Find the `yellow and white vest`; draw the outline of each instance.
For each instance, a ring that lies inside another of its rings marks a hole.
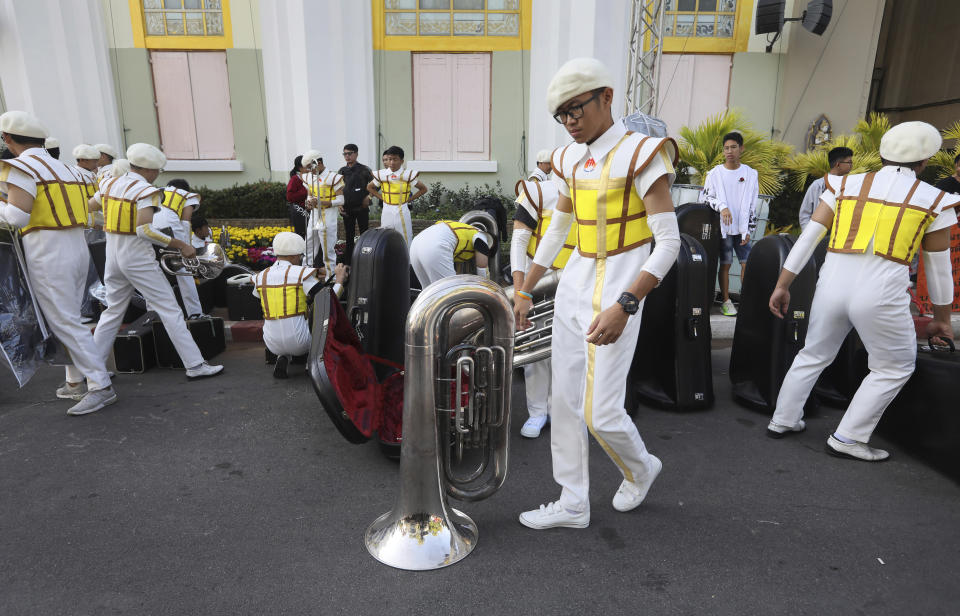
[[[652,241],[653,236],[646,219],[646,211],[642,199],[636,192],[634,181],[657,155],[664,158],[664,164],[671,172],[677,161],[677,146],[672,138],[655,138],[627,131],[604,158],[599,178],[583,179],[582,161],[564,166],[564,158],[571,144],[554,152],[554,173],[565,181],[570,190],[577,227],[576,249],[585,258],[603,258],[631,250]],[[629,162],[618,171],[614,169],[618,154]]]
[[[160,188],[153,186],[137,175],[127,174],[122,176],[107,178],[101,182],[99,194],[104,218],[104,230],[111,233],[130,235],[136,234],[138,211],[137,203],[145,199],[152,199],[154,207],[160,208],[163,192]]]
[[[186,206],[191,206],[195,208],[199,205],[200,200],[199,195],[171,186],[163,188],[164,193],[162,202],[162,206],[167,208],[174,212],[178,218],[183,218],[183,211]]]
[[[279,268],[275,265],[260,272],[252,278],[259,295],[265,320],[285,319],[300,316],[305,316],[307,311],[307,297],[303,287],[303,282],[311,277],[317,277],[317,269],[294,265]]]
[[[381,169],[374,173],[375,180],[380,185],[380,191],[384,198],[384,203],[390,205],[401,205],[407,202],[410,198],[412,189],[419,175],[419,172],[407,169],[394,172],[389,169]]]
[[[531,258],[535,257],[536,250],[551,221],[559,196],[559,191],[551,181],[543,182],[532,180],[518,182],[515,187],[515,193],[519,199],[530,204],[535,211],[537,223],[536,227],[532,232],[526,251],[527,255]],[[573,221],[563,247],[551,267],[555,269],[563,269],[576,246],[577,236],[577,223]]]
[[[922,182],[913,175],[898,175],[892,178],[894,184],[890,185],[885,176],[881,181],[882,188],[877,191],[875,181],[881,173],[896,173],[891,166],[877,172],[845,176],[836,191],[835,212],[828,247],[830,252],[865,254],[872,241],[872,254],[894,262],[909,265],[917,251],[926,230],[939,214],[941,202],[946,194]]]
[[[316,197],[320,202],[327,201],[333,201],[336,197],[336,191],[343,189],[343,178],[344,177],[326,168],[322,173],[318,174],[309,173],[301,175],[301,179],[307,188],[310,195]],[[321,210],[325,210],[333,206],[320,204],[319,206]]]
[[[457,243],[453,257],[455,262],[464,262],[472,260],[475,256],[474,239],[479,231],[476,227],[462,222],[450,220],[440,220],[435,224],[443,224],[452,230],[457,239]]]
[[[25,153],[14,159],[0,160],[0,182],[5,181],[12,168],[16,169],[28,175],[35,181],[37,193],[30,215],[29,223],[20,232],[25,235],[35,230],[52,230],[67,229],[86,225],[88,217],[86,190],[86,183],[76,171],[44,152]]]

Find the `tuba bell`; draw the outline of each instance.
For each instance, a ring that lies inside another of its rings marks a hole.
[[[403,437],[400,465],[400,494],[394,509],[375,520],[365,532],[365,544],[373,557],[391,566],[412,571],[442,568],[465,558],[475,546],[478,532],[476,524],[465,514],[449,506],[447,496],[474,502],[492,495],[503,483],[507,471],[514,322],[510,303],[498,284],[476,276],[462,275],[439,280],[426,288],[410,308],[406,326]],[[469,343],[462,338],[467,331],[476,333]]]
[[[210,243],[198,251],[195,257],[189,258],[183,257],[178,250],[160,249],[160,266],[163,271],[171,275],[201,277],[207,279],[217,278],[227,263],[225,254],[222,248],[217,243]]]

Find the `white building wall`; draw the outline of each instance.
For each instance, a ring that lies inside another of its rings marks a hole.
[[[273,171],[288,171],[295,156],[312,147],[322,151],[326,165],[337,170],[342,164],[342,146],[347,143],[357,143],[363,160],[374,160],[375,138],[371,4],[365,1],[343,2],[336,0],[279,0],[270,3],[269,10],[261,10],[264,74],[267,108],[271,166]]]
[[[7,109],[31,111],[46,124],[52,136],[58,138],[62,145],[62,159],[72,163],[70,152],[79,143],[101,143],[122,144],[121,130],[100,3],[96,0],[0,0],[0,79]]]

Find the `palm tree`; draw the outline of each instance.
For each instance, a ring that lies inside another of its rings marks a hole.
[[[953,175],[955,171],[954,159],[960,154],[960,121],[956,121],[950,126],[942,131],[942,136],[944,140],[954,140],[954,145],[952,149],[948,150],[941,150],[934,155],[929,161],[928,166],[934,168],[939,179]]]
[[[880,141],[884,133],[891,128],[889,120],[884,114],[872,112],[868,119],[860,119],[854,129],[854,135],[840,135],[815,149],[793,155],[784,162],[783,167],[789,174],[789,184],[794,190],[801,191],[805,189],[809,179],[822,177],[829,172],[828,151],[836,147],[847,147],[854,151],[851,173],[862,173],[879,170],[882,166],[879,150]]]
[[[708,171],[724,162],[723,149],[723,136],[730,132],[739,131],[744,139],[744,151],[741,161],[758,172],[760,192],[764,194],[775,195],[783,188],[781,163],[788,157],[792,150],[791,146],[783,142],[771,140],[752,129],[739,110],[729,110],[708,118],[698,126],[692,128],[685,126],[680,129],[679,145],[681,164],[695,169],[693,181],[703,182]]]

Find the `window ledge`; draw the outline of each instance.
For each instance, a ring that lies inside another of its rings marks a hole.
[[[489,161],[479,160],[475,161],[463,160],[411,160],[406,163],[407,168],[422,172],[461,172],[494,173],[498,172],[498,164],[496,160]]]
[[[174,171],[183,172],[200,172],[204,171],[215,172],[238,172],[244,170],[243,162],[239,160],[223,159],[195,160],[168,160],[163,169],[168,172]]]

